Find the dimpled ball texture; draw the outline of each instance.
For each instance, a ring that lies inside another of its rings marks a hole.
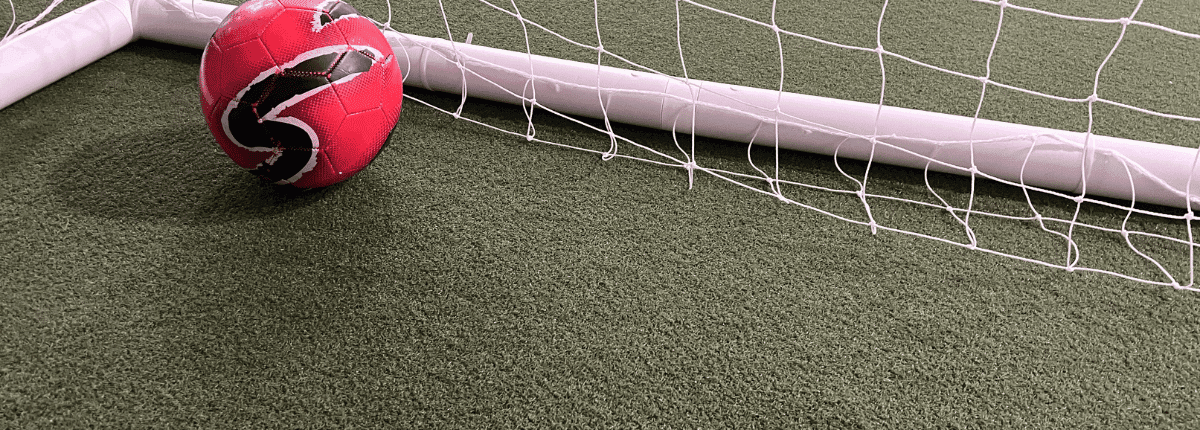
[[[239,6],[220,24],[203,51],[199,82],[203,114],[216,141],[235,163],[267,181],[302,188],[324,187],[350,178],[371,163],[386,144],[398,120],[402,102],[402,74],[391,47],[376,24],[340,0],[251,0]]]

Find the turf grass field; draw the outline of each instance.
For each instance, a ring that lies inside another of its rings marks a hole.
[[[234,166],[214,144],[198,111],[196,76],[200,52],[140,41],[0,112],[0,239],[0,421],[5,427],[162,426],[237,427],[905,427],[1194,427],[1199,419],[1195,404],[1200,301],[1195,294],[1092,273],[1066,272],[895,233],[870,234],[869,230],[779,202],[701,174],[689,191],[685,171],[534,144],[469,124],[409,102],[388,148],[360,177],[326,190],[291,194],[263,184]],[[1035,88],[1078,89],[1113,42],[1110,26],[1066,26],[1013,12],[1006,29],[1028,41],[996,55],[1014,65],[1040,47],[1063,59],[998,75]],[[895,23],[940,19],[938,25],[887,27],[895,47],[977,72],[987,47],[951,48],[992,37],[996,15],[988,6],[954,1],[943,7],[892,2]],[[684,48],[694,77],[772,87],[778,78],[773,34],[721,19],[726,28],[692,25]],[[605,2],[599,8],[607,48],[667,72],[677,73],[672,2]],[[791,60],[789,90],[866,101],[878,99],[878,59],[796,46],[814,57]],[[1195,42],[1142,43],[1143,63],[1174,57],[1179,64],[1166,87],[1153,75],[1115,61],[1113,75],[1164,110],[1187,114],[1200,85],[1195,69]],[[888,95],[895,104],[970,115],[978,89],[899,64],[889,64]],[[871,44],[878,3],[836,10],[796,4],[788,14],[805,33]],[[478,45],[518,47],[525,41],[512,19],[462,1],[447,3],[456,41],[472,31]],[[1079,130],[1083,109],[997,92],[984,116]],[[1064,246],[1031,224],[977,219],[977,227],[994,246],[1053,260],[1065,258]],[[520,4],[523,15],[594,44],[590,4]],[[947,237],[962,233],[943,212],[879,202],[881,222]],[[1134,117],[1103,122],[1113,133],[1188,145],[1196,127]],[[1111,237],[1081,237],[1087,264],[1153,273]],[[781,165],[798,181],[847,185],[829,157],[785,153]],[[425,35],[446,35],[435,3],[395,4],[394,28]],[[609,139],[564,120],[539,115],[539,136],[583,147],[606,149]],[[871,188],[882,195],[924,195],[922,173],[873,165]],[[521,131],[527,121],[521,108],[470,100],[466,115]],[[1196,33],[1200,20],[1184,7],[1152,1],[1138,17]],[[745,169],[745,147],[700,139],[700,163]],[[1000,212],[1027,205],[1018,190],[982,182],[980,204]],[[792,190],[830,212],[861,217],[862,205],[854,198]],[[1133,6],[1061,2],[1054,10],[1112,18]],[[594,62],[595,52],[566,48],[533,31],[534,50]],[[618,126],[620,132],[659,149],[673,146],[667,133]],[[964,200],[966,180],[933,174],[945,196]],[[770,2],[730,2],[720,7],[763,18]],[[1186,279],[1186,262],[1172,246],[1151,244]],[[420,98],[453,110],[459,97],[405,89]],[[1085,215],[1095,224],[1118,223],[1124,214],[1092,207]],[[1179,225],[1138,219],[1145,230],[1178,231]],[[372,17],[387,15],[383,3],[354,3]],[[18,21],[34,16],[44,5],[21,3]],[[1074,210],[1046,201],[1047,214]],[[841,160],[843,167],[859,174],[866,166]],[[84,3],[68,0],[59,13]]]

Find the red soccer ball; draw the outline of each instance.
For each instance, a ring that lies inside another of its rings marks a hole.
[[[236,8],[220,25],[203,52],[199,78],[202,110],[215,140],[235,163],[268,181],[304,188],[322,187],[346,180],[367,166],[384,147],[399,118],[402,99],[402,74],[391,47],[375,23],[341,0],[250,0]]]

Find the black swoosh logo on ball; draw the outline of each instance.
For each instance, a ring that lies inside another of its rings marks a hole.
[[[312,128],[296,118],[278,116],[283,109],[321,92],[332,84],[352,75],[368,71],[374,62],[375,55],[368,50],[320,53],[324,48],[305,53],[297,57],[313,56],[279,72],[262,75],[245,89],[226,111],[224,119],[227,133],[237,144],[253,151],[274,151],[274,155],[253,169],[253,173],[273,182],[288,183],[298,180],[299,175],[315,167],[317,151],[320,145]]]

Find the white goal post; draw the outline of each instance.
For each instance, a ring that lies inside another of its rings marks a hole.
[[[1080,201],[1083,194],[1186,208],[1200,201],[1200,190],[1193,190],[1198,174],[1196,149],[885,106],[696,80],[577,62],[387,31],[405,74],[406,85],[517,104],[527,103],[536,94],[536,105],[559,112],[740,142],[768,145],[797,150],[964,175],[974,174],[1027,187],[1060,191],[1064,197]],[[198,0],[99,0],[7,40],[0,47],[0,109],[141,37],[193,48],[202,48],[222,17],[234,6]]]

